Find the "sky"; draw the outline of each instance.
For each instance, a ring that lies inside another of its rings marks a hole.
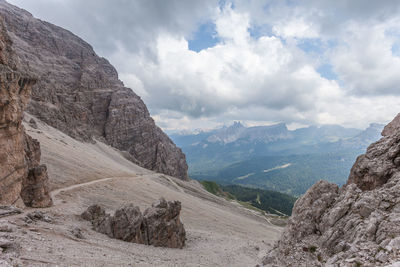
[[[248,125],[266,125],[285,121],[291,129],[309,125],[338,124],[347,127],[365,128],[371,122],[388,123],[400,110],[400,0],[367,1],[363,0],[231,0],[84,0],[9,0],[9,2],[27,10],[36,17],[48,21],[71,31],[92,45],[97,54],[108,59],[118,70],[120,79],[143,99],[157,124],[165,130],[178,130],[209,129],[240,120]]]

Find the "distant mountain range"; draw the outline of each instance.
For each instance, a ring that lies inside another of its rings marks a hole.
[[[180,147],[186,155],[189,166],[189,175],[193,178],[200,180],[211,180],[226,184],[235,184],[275,190],[296,195],[302,194],[314,183],[320,179],[325,179],[342,185],[346,180],[351,166],[357,155],[364,153],[368,145],[379,139],[384,125],[374,123],[364,130],[333,125],[319,127],[315,126],[291,130],[283,123],[267,126],[246,127],[239,122],[235,122],[230,126],[208,131],[198,131],[192,134],[187,133],[170,134],[171,139]]]

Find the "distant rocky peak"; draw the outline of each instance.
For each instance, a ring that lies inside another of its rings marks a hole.
[[[240,122],[235,121],[233,125],[226,127],[226,126],[215,131],[215,133],[207,138],[207,141],[213,143],[218,142],[226,144],[229,143],[233,142],[240,138],[243,131],[247,130],[246,129]]]
[[[245,126],[239,121],[234,121],[233,125],[232,125],[228,128],[245,128]]]
[[[372,129],[380,129],[385,127],[385,126],[384,124],[376,123],[370,123],[370,124],[367,129],[371,128]]]
[[[267,142],[275,141],[281,139],[287,139],[292,137],[285,123],[280,123],[272,125],[266,126],[260,126],[246,127],[241,123],[235,121],[233,125],[216,130],[215,133],[208,137],[206,141],[213,143],[219,142],[225,144],[234,142],[240,139],[243,139],[249,141],[259,141],[269,143]]]
[[[288,131],[287,125],[284,123],[279,123],[274,125],[268,126],[267,127],[279,129],[284,131]]]

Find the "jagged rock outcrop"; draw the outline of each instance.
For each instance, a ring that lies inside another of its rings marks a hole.
[[[28,173],[26,177],[22,182],[22,189],[20,194],[23,201],[27,206],[38,208],[43,207],[47,207],[52,206],[53,203],[50,194],[48,183],[48,176],[47,169],[46,165],[40,163],[41,152],[40,147],[40,143],[35,139],[26,134],[25,135],[25,161],[28,167]]]
[[[385,126],[382,132],[382,136],[387,136],[392,135],[400,130],[400,112],[389,124]]]
[[[146,222],[147,226],[147,232],[149,243],[154,246],[161,247],[181,248],[185,245],[186,233],[184,227],[180,220],[181,203],[178,201],[168,202],[163,199],[156,202],[149,208],[144,211],[143,216]]]
[[[77,139],[91,141],[95,138],[104,141],[118,149],[126,151],[143,167],[183,179],[188,179],[186,159],[183,153],[155,124],[142,100],[130,89],[125,87],[119,79],[115,68],[105,59],[97,56],[90,45],[68,31],[61,28],[34,18],[31,14],[25,11],[0,0],[0,14],[4,17],[14,43],[15,51],[20,58],[25,71],[31,71],[38,79],[38,83],[32,87],[32,100],[29,105],[28,112],[50,125]]]
[[[22,122],[24,111],[30,97],[31,89],[37,80],[27,75],[19,72],[20,64],[11,47],[12,43],[4,26],[0,16],[0,167],[0,204],[5,205],[15,204],[19,200],[21,195],[24,202],[27,206],[43,207],[51,205],[51,199],[48,193],[44,193],[47,188],[47,173],[44,165],[39,166],[40,160],[40,147],[33,139],[26,135]],[[35,195],[22,194],[20,192],[35,192]],[[38,171],[37,167],[40,167],[40,179]],[[28,190],[28,188],[36,188],[33,190]],[[41,183],[36,183],[39,179]],[[35,179],[31,179],[32,175]]]
[[[158,247],[181,248],[184,246],[186,237],[184,226],[180,220],[181,203],[178,201],[170,202],[162,198],[155,203],[142,214],[139,208],[132,204],[126,205],[116,211],[113,216],[107,214],[101,206],[97,205],[92,205],[81,215],[83,219],[91,221],[94,230],[107,235],[112,238],[120,239],[129,242],[156,246]]]
[[[263,264],[269,266],[381,266],[400,261],[400,132],[398,126],[398,116],[394,121],[385,128],[382,139],[368,147],[367,152],[358,157],[351,171],[347,184],[340,189],[335,185],[324,181],[320,181],[308,190],[295,204],[291,218],[281,238],[274,247],[263,260]]]

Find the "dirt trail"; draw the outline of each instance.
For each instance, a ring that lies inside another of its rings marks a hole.
[[[181,188],[183,187],[181,187],[176,183],[169,177],[164,175],[161,176],[165,178],[166,178],[179,192],[184,193],[186,192]]]
[[[99,179],[88,182],[77,184],[69,186],[62,188],[57,189],[52,191],[51,192],[50,194],[53,199],[54,205],[55,206],[61,202],[61,200],[57,198],[57,195],[61,193],[61,192],[65,192],[71,190],[81,187],[91,185],[102,182],[111,180],[117,178],[115,177],[109,177],[107,178]]]
[[[145,176],[149,177],[152,175],[134,175],[130,176],[112,177],[110,177],[98,179],[91,181],[72,185],[61,188],[56,189],[52,191],[50,193],[55,205],[59,204],[61,200],[57,199],[57,195],[63,192],[69,191],[78,188],[92,185],[98,183],[109,181],[114,179],[123,178],[130,178],[147,177]],[[180,193],[185,193],[185,191],[176,183],[169,177],[164,175],[161,176],[171,183],[173,187],[177,189],[177,191],[182,192]]]

